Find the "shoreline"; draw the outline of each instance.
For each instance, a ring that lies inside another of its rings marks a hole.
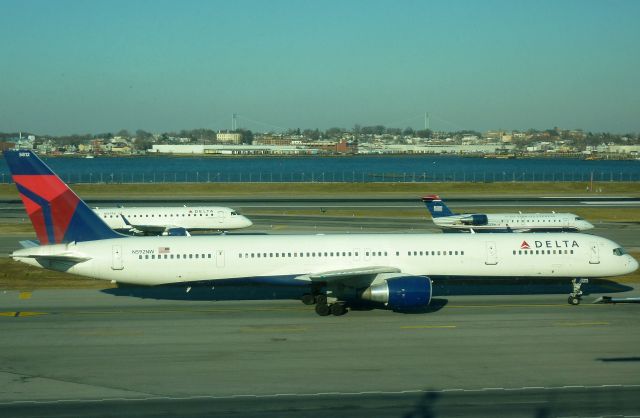
[[[359,154],[270,154],[213,154],[203,153],[199,154],[163,153],[117,154],[37,154],[43,158],[52,158],[85,159],[89,156],[93,158],[141,158],[145,157],[162,158],[196,158],[219,159],[249,159],[270,158],[283,159],[302,158],[306,159],[315,158],[337,158],[386,158],[390,157],[405,158],[414,157],[435,158],[454,158],[487,159],[497,160],[508,159],[512,160],[516,159],[565,160],[596,161],[640,161],[640,157],[614,154],[595,155],[586,155],[578,153],[545,155],[533,154],[526,154],[493,155],[479,153],[459,154],[425,153],[381,153]]]

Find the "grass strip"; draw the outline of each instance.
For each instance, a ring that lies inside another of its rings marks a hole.
[[[133,184],[77,184],[72,186],[75,192],[84,199],[112,197],[125,198],[149,198],[184,197],[217,198],[254,196],[259,197],[351,197],[355,196],[370,197],[375,196],[390,197],[420,197],[427,194],[441,194],[444,198],[469,195],[498,196],[510,195],[515,196],[596,196],[615,195],[640,196],[640,182],[604,182],[594,183],[594,192],[588,192],[589,182],[525,182],[467,183],[435,182],[433,183],[155,183]],[[0,187],[0,199],[19,199],[14,185],[3,183]]]

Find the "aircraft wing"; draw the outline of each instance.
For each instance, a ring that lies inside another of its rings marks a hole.
[[[125,216],[121,214],[121,216],[125,223],[127,225],[139,232],[147,234],[160,235],[187,236],[191,236],[186,229],[182,227],[171,225],[151,225],[131,223]]]
[[[400,269],[394,267],[384,266],[372,266],[361,268],[349,269],[329,271],[309,274],[301,277],[298,279],[307,280],[313,282],[320,282],[330,284],[343,284],[347,286],[358,287],[362,287],[369,286],[371,282],[375,279],[376,275],[384,273],[401,273]]]
[[[130,224],[131,227],[142,232],[148,233],[161,234],[167,230],[169,228],[171,228],[171,226],[160,225],[156,225],[134,224]]]

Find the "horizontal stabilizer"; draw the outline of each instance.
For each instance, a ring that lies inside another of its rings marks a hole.
[[[12,253],[12,257],[15,259],[34,259],[38,261],[63,262],[77,264],[91,259],[92,257],[77,251],[72,244],[59,244],[57,245],[50,245],[29,247],[17,250]]]
[[[39,244],[37,241],[29,240],[23,240],[18,243],[20,244],[22,248],[31,248],[39,246]]]
[[[432,201],[440,201],[441,199],[439,196],[434,194],[435,195],[431,195],[423,196],[422,198],[423,202]]]
[[[55,261],[59,261],[75,263],[79,263],[90,260],[91,257],[70,253],[66,254],[53,254],[45,255],[41,254],[19,255],[13,255],[13,258],[32,258],[40,260]]]

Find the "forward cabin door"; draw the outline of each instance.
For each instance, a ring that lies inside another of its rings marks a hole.
[[[122,250],[121,245],[113,245],[112,248],[112,269],[115,270],[121,270],[123,269],[123,265]]]
[[[590,245],[590,258],[589,263],[592,264],[598,264],[600,263],[599,254],[599,248],[597,242],[592,242]]]
[[[216,259],[216,266],[220,268],[224,267],[225,265],[225,255],[224,250],[216,250],[216,255],[215,253]]]
[[[221,224],[224,222],[224,211],[219,211],[217,212],[218,216],[218,223]]]
[[[486,257],[485,264],[488,265],[496,265],[497,263],[497,254],[496,243],[493,241],[490,241],[486,242]]]

